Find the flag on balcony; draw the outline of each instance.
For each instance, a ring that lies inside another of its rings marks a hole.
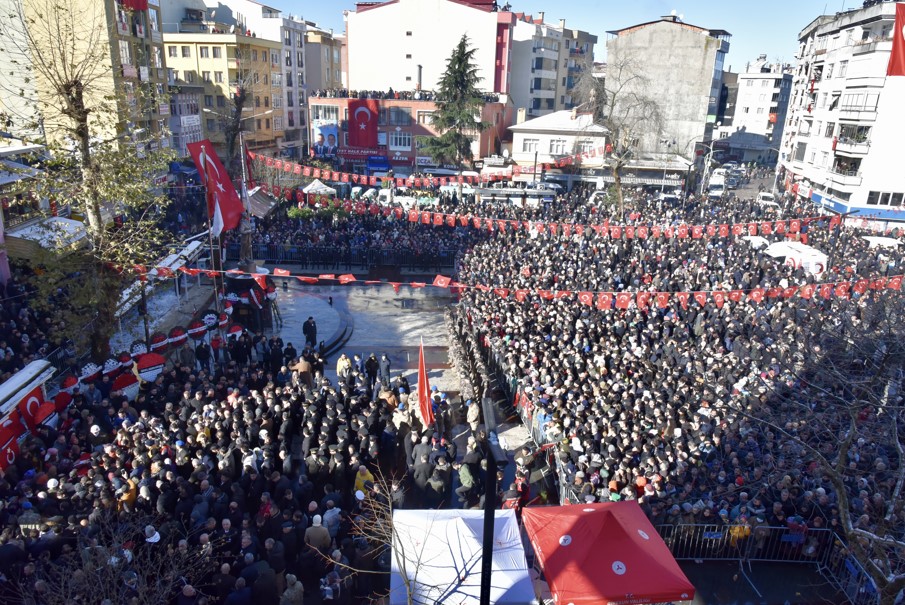
[[[349,115],[348,138],[350,147],[369,148],[375,148],[378,144],[378,120],[379,112],[378,101],[371,99],[349,101]]]
[[[211,221],[211,234],[217,238],[224,230],[235,229],[239,224],[243,210],[243,205],[235,188],[222,164],[214,151],[213,146],[208,139],[186,145],[199,172],[203,177],[207,196],[208,214]]]
[[[134,11],[144,11],[148,9],[148,0],[122,0],[123,7],[129,10]]]
[[[896,6],[895,21],[892,48],[887,68],[887,76],[905,76],[905,4],[899,3]]]

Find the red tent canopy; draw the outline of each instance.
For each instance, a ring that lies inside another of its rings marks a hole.
[[[695,590],[678,565],[667,547],[635,501],[549,507],[528,507],[523,510],[523,523],[556,603],[560,605],[604,604],[611,605],[659,603],[694,599]]]

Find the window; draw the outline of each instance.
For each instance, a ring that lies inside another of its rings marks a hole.
[[[287,111],[288,126],[291,128],[295,126],[295,112],[293,111],[289,111],[288,113]]]
[[[820,166],[823,167],[827,167],[829,158],[829,153],[827,152],[821,152]]]
[[[820,98],[819,104],[819,108],[823,108],[826,107],[828,95],[828,93],[821,93]]]
[[[174,69],[169,69],[169,75],[172,80],[172,81],[177,82],[180,80],[179,73],[179,71]]]
[[[432,118],[433,112],[427,111],[418,111],[417,114],[417,123],[420,125],[428,125],[432,124]]]
[[[292,44],[292,34],[289,30],[284,33],[284,45],[289,46],[293,45]]]
[[[185,73],[185,81],[190,84],[194,83],[195,79],[195,74],[194,72],[190,70],[186,70]]]
[[[272,100],[271,104],[274,109],[278,109],[282,107],[282,98],[278,95],[273,95],[271,99]]]
[[[303,37],[301,34],[297,34],[296,39],[296,46],[300,48],[302,48],[304,44],[303,41]]]
[[[532,139],[527,138],[523,139],[522,152],[525,153],[534,153],[538,152],[539,143],[539,139]]]
[[[202,58],[209,58],[209,47],[205,46],[200,46],[199,49],[199,57]]]
[[[258,60],[258,51],[257,49],[253,49],[252,52],[252,60],[253,62],[257,62]]]
[[[271,120],[270,118],[266,118],[265,121],[265,128],[269,130],[270,128],[271,130]]]
[[[215,71],[217,72],[214,72],[214,82],[217,83],[223,83],[224,79],[223,78],[223,72],[219,71]]]
[[[406,76],[406,81],[412,81],[412,77],[410,76]]]
[[[225,97],[222,95],[218,95],[216,100],[218,109],[219,108],[221,108],[225,107]]]
[[[311,105],[312,113],[312,119],[319,120],[338,122],[339,120],[339,112],[337,106],[329,105]]]
[[[270,97],[269,95],[263,97],[264,106],[265,108],[269,108],[270,106]]]
[[[753,87],[754,83],[754,80],[749,79],[748,81],[747,79],[746,86],[749,87]]]
[[[271,83],[273,87],[281,87],[282,85],[282,74],[280,73],[276,73],[271,75]]]
[[[750,112],[750,108],[748,107],[743,107],[742,110],[742,112],[746,114]]]
[[[395,107],[391,107],[389,110],[389,124],[392,126],[411,126],[411,111],[409,108]]]
[[[191,56],[191,50],[189,46],[181,46],[181,54],[183,58],[190,58]]]
[[[412,136],[410,132],[402,131],[390,131],[388,134],[388,148],[392,150],[410,150],[412,146]]]
[[[756,111],[757,114],[760,115],[764,113],[764,108],[762,107],[758,107]]]
[[[595,146],[594,142],[590,141],[580,141],[577,145],[577,152],[583,154],[589,154],[594,150]]]
[[[129,65],[132,63],[131,56],[131,50],[129,42],[124,40],[119,40],[119,47],[120,63],[123,65]]]
[[[794,155],[794,161],[803,161],[806,153],[807,144],[803,142],[799,142],[796,147]]]
[[[297,82],[299,86],[305,86],[305,82],[304,73],[302,72],[297,72]]]
[[[211,72],[209,71],[202,71],[202,80],[205,82],[211,82]]]
[[[212,47],[212,54],[213,58],[221,58],[222,54],[221,48],[217,46],[213,46],[215,47]]]
[[[209,132],[213,132],[216,131],[216,123],[214,119],[206,119],[206,127]]]
[[[826,127],[824,134],[824,136],[828,138],[834,136],[835,127],[835,123],[833,122],[827,122]]]
[[[292,52],[288,50],[287,49],[284,53],[284,62],[285,66],[290,67],[292,66]]]
[[[257,72],[253,72],[252,77],[253,84],[255,85],[259,84],[260,80],[260,74]]]
[[[561,155],[566,153],[566,147],[567,141],[564,139],[551,139],[549,145],[549,153],[553,155]]]
[[[410,54],[406,54],[405,58],[407,59],[411,59],[412,57],[412,55]]]
[[[809,153],[809,156],[808,163],[812,164],[812,166],[815,162],[816,158],[816,151]]]
[[[828,80],[832,79],[834,68],[834,64],[828,64],[825,71],[824,76],[824,80]]]
[[[204,95],[204,106],[207,107],[213,107],[213,96],[211,95]]]
[[[294,107],[294,96],[292,91],[287,91],[287,107]]]
[[[286,86],[288,87],[292,87],[293,85],[292,73],[287,71],[286,76]]]
[[[412,32],[410,31],[406,31],[406,36],[412,36]]]
[[[839,66],[838,76],[836,77],[843,78],[846,76],[847,72],[848,61],[840,61]]]
[[[168,57],[172,58],[176,58],[178,55],[178,50],[176,46],[167,46],[168,52]]]
[[[296,63],[297,67],[303,67],[304,65],[304,55],[302,51],[298,51],[296,54]]]
[[[761,80],[761,87],[767,87],[770,85],[770,81],[765,79],[763,80]]]
[[[879,200],[880,192],[874,191],[869,191],[866,201],[867,205],[877,205]]]
[[[890,199],[889,205],[892,206],[897,206],[895,207],[901,206],[903,201],[903,197],[905,197],[905,194],[901,193],[892,193]]]
[[[281,131],[284,129],[283,126],[283,118],[281,117],[276,117],[274,118],[273,119],[273,130],[277,131]]]
[[[260,96],[255,96],[254,100],[254,104],[256,108],[260,108],[261,106],[261,100]]]

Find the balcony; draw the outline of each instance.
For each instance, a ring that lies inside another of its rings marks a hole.
[[[828,179],[837,185],[851,187],[859,187],[862,181],[862,177],[859,170],[845,170],[839,167],[828,169]]]
[[[875,121],[877,117],[876,107],[872,108],[860,106],[843,106],[840,108],[839,119],[852,120],[863,122]]]
[[[842,154],[855,157],[862,157],[866,156],[870,148],[870,141],[857,141],[853,139],[839,137],[836,143],[835,152],[838,154]]]
[[[860,41],[853,46],[852,53],[854,55],[859,55],[871,53],[877,51],[891,51],[892,45],[892,41],[889,37],[882,39],[871,39]]]

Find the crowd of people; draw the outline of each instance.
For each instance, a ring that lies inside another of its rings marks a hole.
[[[467,285],[449,328],[456,355],[476,351],[507,379],[538,445],[553,444],[554,463],[573,502],[636,500],[660,528],[731,525],[738,536],[766,536],[760,528],[837,528],[849,514],[859,528],[904,537],[905,514],[894,493],[900,461],[887,423],[874,402],[901,402],[895,374],[902,309],[899,292],[884,287],[852,292],[851,297],[767,297],[761,301],[670,298],[666,305],[599,308],[570,297],[541,298],[537,291],[667,293],[770,288],[897,275],[894,254],[869,244],[860,228],[834,229],[827,219],[804,220],[798,237],[830,253],[832,262],[820,276],[774,261],[739,236],[714,234],[695,238],[610,239],[591,229],[538,233],[525,229],[492,234],[472,227],[423,226],[393,216],[354,215],[337,221],[283,219],[256,224],[255,245],[296,245],[311,256],[318,247],[463,251],[457,279]],[[0,474],[0,602],[51,604],[61,583],[76,592],[88,590],[98,568],[115,570],[112,602],[135,603],[151,559],[184,564],[155,579],[175,604],[359,603],[386,589],[386,576],[366,572],[387,570],[386,546],[369,542],[355,529],[374,523],[374,507],[480,507],[488,469],[484,459],[482,415],[475,389],[464,384],[461,398],[431,392],[435,424],[422,424],[413,387],[385,355],[324,357],[309,326],[299,349],[275,336],[243,334],[213,356],[182,347],[173,352],[168,368],[130,400],[107,380],[79,387],[55,427],[40,426],[22,442],[15,463]],[[573,224],[719,224],[760,219],[764,209],[754,201],[734,198],[715,208],[692,198],[678,202],[637,194],[622,217],[614,205],[588,204],[589,190],[581,187],[537,207],[474,199],[441,202],[440,210],[502,219]],[[44,317],[29,310],[8,283],[0,326],[0,338],[27,343],[3,349],[4,371],[13,371],[42,341]],[[501,505],[518,509],[533,499],[529,476],[545,456],[529,446],[516,454],[516,479],[498,490]],[[849,471],[839,477],[825,463],[844,447]],[[809,209],[787,202],[785,217],[807,217]],[[523,301],[498,292],[528,291]],[[99,551],[104,565],[91,567]]]
[[[385,91],[371,90],[350,90],[343,88],[330,88],[326,89],[316,89],[310,93],[310,97],[321,98],[374,99],[381,100],[414,100],[433,101],[438,100],[436,92],[428,90],[395,91],[391,88]],[[490,103],[499,101],[499,95],[494,93],[484,93],[484,101]]]
[[[741,237],[704,236],[699,239],[610,239],[590,230],[561,234],[508,231],[480,243],[462,259],[459,280],[488,287],[465,289],[461,311],[468,318],[458,336],[465,340],[473,329],[479,346],[515,388],[520,408],[538,442],[556,444],[556,464],[573,502],[638,500],[656,525],[735,524],[748,537],[754,527],[837,528],[849,514],[858,528],[905,537],[905,510],[894,495],[900,460],[880,403],[900,404],[896,360],[902,309],[900,292],[886,288],[884,278],[900,272],[891,248],[874,247],[863,237],[877,233],[853,227],[832,228],[829,219],[804,220],[801,234],[769,234],[767,240],[802,239],[829,253],[830,266],[818,275],[770,258]],[[753,220],[757,203],[736,198],[719,207],[691,204],[667,207],[652,199],[632,204],[627,224],[714,224]],[[756,303],[746,291],[869,279],[870,287],[843,297],[767,297]],[[632,292],[628,308],[580,302],[579,292]],[[845,451],[848,472],[834,475],[835,456],[853,415],[858,429]],[[665,307],[653,300],[656,292],[706,292],[701,301],[670,296]],[[711,297],[709,291],[745,291],[737,301]],[[573,296],[542,298],[538,291],[569,291]],[[651,292],[650,306],[637,306],[637,292]],[[576,208],[578,222],[589,220],[588,209]],[[789,216],[806,216],[806,208],[791,208]],[[521,302],[510,294],[518,289],[529,293]]]

